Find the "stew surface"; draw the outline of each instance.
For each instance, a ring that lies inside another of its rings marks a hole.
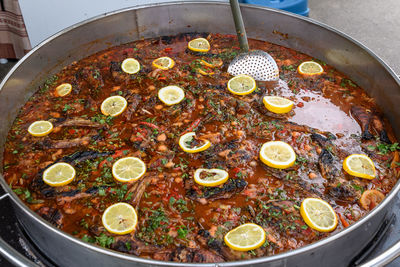
[[[366,190],[376,189],[386,196],[397,181],[398,167],[398,145],[389,126],[372,98],[351,80],[328,65],[299,52],[259,40],[249,40],[250,48],[268,51],[276,61],[280,70],[280,82],[258,82],[257,90],[246,96],[234,95],[227,90],[227,82],[232,77],[227,72],[228,63],[240,52],[235,36],[216,34],[183,34],[178,36],[141,40],[105,50],[73,63],[46,81],[22,108],[9,133],[4,154],[4,178],[19,197],[33,210],[56,227],[80,239],[122,252],[160,260],[186,262],[215,262],[239,260],[271,255],[298,248],[334,234],[354,223],[376,206],[380,200],[373,197],[362,203],[359,199]],[[309,197],[321,198],[331,205],[340,220],[334,232],[326,233],[314,230],[305,223],[299,211],[302,200]],[[102,225],[101,217],[106,208],[117,202],[126,202],[135,207],[138,215],[138,224],[134,232],[124,235],[112,235]],[[229,231],[246,222],[253,222],[263,227],[267,235],[264,245],[257,249],[245,252],[235,251],[225,245],[223,237]],[[294,166],[283,170],[268,167],[259,160],[259,151],[262,144],[272,140],[281,140],[291,145],[298,156]],[[112,165],[117,159],[133,155],[143,160],[148,168],[146,174],[136,182],[122,183],[115,180],[111,172]],[[377,173],[376,178],[371,180],[354,177],[343,171],[342,162],[349,154],[367,154],[374,162]],[[52,187],[44,183],[42,177],[43,171],[55,162],[66,162],[75,167],[77,173],[73,182],[64,186]],[[199,168],[221,168],[229,172],[229,180],[220,186],[205,187],[193,182],[193,172]],[[179,136],[190,131],[212,143],[211,148],[199,153],[186,153],[178,145]],[[264,95],[278,95],[294,101],[295,105],[290,113],[280,115],[268,111],[261,102]],[[120,116],[112,117],[103,115],[100,110],[101,101],[113,95],[124,96],[129,106]],[[177,85],[184,89],[185,99],[177,105],[167,106],[158,99],[158,90],[169,85]],[[47,120],[53,123],[54,129],[47,137],[32,137],[26,129],[36,120]],[[325,69],[321,75],[303,76],[298,73],[297,66],[308,60],[318,61]],[[187,42],[198,37],[208,38],[212,49],[206,53],[196,53],[187,49]],[[121,71],[121,62],[128,57],[137,59],[141,65],[141,72],[131,75]],[[152,61],[163,56],[171,57],[177,64],[167,71],[152,68]],[[71,83],[73,92],[63,98],[55,95],[55,88],[62,83]],[[210,68],[201,64],[201,60],[221,59],[224,63],[221,67]],[[214,73],[210,75],[199,74],[200,69]]]

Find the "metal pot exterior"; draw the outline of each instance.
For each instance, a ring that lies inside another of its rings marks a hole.
[[[0,169],[2,169],[4,143],[8,132],[19,110],[45,79],[61,70],[63,66],[106,48],[140,39],[189,32],[210,32],[228,34],[235,34],[235,29],[228,4],[215,2],[178,2],[180,3],[156,4],[132,8],[104,15],[74,26],[53,36],[35,48],[19,62],[6,77],[0,86]],[[289,47],[325,61],[349,76],[375,98],[384,111],[399,138],[400,135],[400,109],[396,109],[396,103],[400,102],[400,88],[398,78],[382,61],[366,48],[343,34],[309,19],[283,12],[261,7],[243,6],[242,11],[247,31],[249,37],[267,41]],[[308,266],[318,263],[328,266],[345,266],[372,238],[382,222],[390,212],[400,185],[398,183],[381,205],[355,224],[335,235],[305,247],[278,255],[245,261],[230,262],[218,264],[206,264],[203,266]],[[117,266],[130,264],[135,266],[188,265],[168,262],[162,262],[140,258],[98,247],[81,241],[53,227],[24,205],[20,199],[13,193],[0,174],[0,183],[12,198],[17,216],[27,233],[40,249],[59,266]]]

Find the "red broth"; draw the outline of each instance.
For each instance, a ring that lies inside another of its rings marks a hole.
[[[22,108],[9,133],[4,154],[4,173],[6,181],[28,206],[58,228],[80,239],[119,251],[143,257],[169,261],[192,262],[213,262],[239,260],[271,255],[298,248],[334,234],[357,221],[379,203],[378,199],[360,203],[362,193],[378,191],[384,195],[388,194],[396,182],[398,175],[398,147],[391,129],[373,100],[357,84],[325,63],[291,49],[258,40],[249,40],[251,48],[269,52],[279,65],[280,77],[279,82],[257,82],[258,88],[247,96],[234,95],[227,90],[227,82],[231,77],[227,72],[228,63],[240,52],[235,36],[216,34],[183,34],[176,36],[142,40],[104,50],[67,66],[57,74],[46,81]],[[315,231],[306,224],[299,212],[302,201],[309,197],[321,198],[331,204],[339,219],[338,227],[330,233]],[[102,225],[101,217],[106,208],[117,202],[126,202],[135,207],[138,215],[138,224],[134,232],[124,235],[111,234]],[[247,221],[261,225],[266,233],[266,241],[260,248],[245,252],[232,250],[224,242],[224,234]],[[264,142],[281,139],[292,146],[297,156],[295,164],[291,168],[280,170],[268,167],[259,160],[259,150]],[[115,180],[111,172],[112,165],[117,159],[133,155],[144,161],[147,167],[146,174],[136,182],[122,183]],[[377,171],[376,178],[371,180],[354,177],[343,171],[342,162],[349,154],[366,154],[372,159]],[[43,171],[54,162],[68,162],[76,169],[77,175],[71,184],[59,187],[50,187],[42,181]],[[193,173],[198,168],[221,168],[229,172],[229,181],[215,187],[204,187],[194,182]],[[179,137],[187,131],[194,131],[199,139],[208,139],[212,144],[210,148],[200,153],[186,153],[178,145]],[[104,116],[99,109],[102,101],[112,95],[122,95],[128,102],[128,108],[118,117]],[[266,94],[286,97],[294,102],[294,109],[286,114],[276,114],[268,111],[261,101]],[[169,85],[179,85],[185,92],[184,101],[168,107],[157,98],[158,90]],[[54,124],[54,131],[45,137],[32,137],[27,130],[30,124],[38,120],[48,120]],[[325,70],[321,75],[305,76],[299,74],[297,68],[303,61],[318,61]],[[187,42],[198,37],[207,37],[212,47],[208,53],[188,51]],[[121,62],[128,57],[138,59],[142,70],[132,75],[121,71]],[[152,61],[161,56],[171,57],[177,64],[169,70],[153,69]],[[71,83],[73,92],[64,97],[57,97],[54,89],[62,83]],[[208,62],[223,62],[222,66],[208,68],[201,60]],[[202,75],[200,69],[212,75]]]

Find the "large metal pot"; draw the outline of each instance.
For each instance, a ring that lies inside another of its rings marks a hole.
[[[31,51],[9,73],[0,86],[0,165],[3,160],[3,150],[7,134],[19,110],[45,78],[57,72],[65,65],[108,47],[140,39],[195,31],[234,34],[235,30],[228,3],[215,2],[178,2],[180,3],[155,4],[131,8],[103,15],[73,26],[49,38]],[[325,61],[349,76],[375,98],[392,124],[396,133],[400,138],[400,109],[396,108],[400,100],[400,82],[392,70],[367,48],[344,34],[310,19],[271,9],[244,5],[242,11],[249,37],[268,41],[300,51]],[[203,264],[207,266],[237,266],[241,265],[262,266],[311,266],[319,263],[325,266],[345,266],[372,238],[385,218],[389,214],[396,195],[400,188],[398,182],[393,190],[377,208],[353,225],[335,235],[299,249],[273,256],[244,261],[230,262],[218,264]],[[86,243],[55,228],[29,209],[23,203],[12,191],[0,174],[0,183],[7,193],[0,200],[6,196],[11,198],[17,217],[33,241],[59,266],[116,266],[128,264],[160,266],[183,265],[169,262],[162,262],[131,256]],[[4,251],[4,243],[0,243],[0,252]],[[22,259],[18,264],[24,264]]]

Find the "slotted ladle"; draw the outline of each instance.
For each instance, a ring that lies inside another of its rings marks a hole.
[[[259,81],[277,81],[279,78],[279,70],[277,65],[274,59],[266,52],[261,50],[257,50],[249,51],[249,47],[247,37],[239,5],[238,0],[230,0],[230,4],[233,17],[241,51],[239,55],[233,59],[228,68],[228,73],[234,76],[242,74],[248,75]]]

